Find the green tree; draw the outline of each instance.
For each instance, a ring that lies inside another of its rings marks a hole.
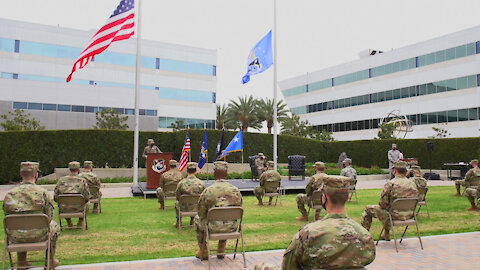
[[[442,126],[434,127],[432,127],[432,130],[436,133],[432,136],[429,137],[431,138],[445,138],[450,135],[452,134],[448,132],[447,127],[447,123],[445,123],[442,128]]]
[[[171,128],[173,128],[173,131],[178,131],[184,129],[184,121],[182,120],[176,120],[175,123],[171,123]]]
[[[227,105],[218,105],[217,103],[216,108],[217,110],[216,115],[216,129],[220,130],[224,128],[227,129],[235,129],[235,125],[234,125],[229,117],[228,111],[229,109]]]
[[[331,142],[335,141],[335,139],[332,132],[328,132],[324,130],[320,131],[314,131],[311,137],[313,139],[315,139],[326,142]]]
[[[270,99],[266,98],[258,101],[258,108],[259,120],[263,122],[264,121],[266,121],[268,131],[269,135],[272,131],[273,124],[274,120],[274,110],[273,99]],[[287,105],[281,100],[280,99],[277,103],[277,119],[280,123],[283,119],[288,117],[287,113],[288,111],[286,108]]]
[[[259,130],[262,127],[257,108],[258,102],[251,94],[250,96],[238,97],[238,101],[233,100],[229,101],[232,102],[228,105],[227,118],[227,122],[232,123],[234,129],[241,127],[243,131],[247,131],[248,127]]]
[[[396,137],[394,136],[395,126],[391,123],[383,123],[379,125],[379,130],[377,134],[379,140],[380,139],[395,139]]]
[[[286,117],[282,120],[281,124],[282,122],[281,134],[287,135],[298,136],[307,138],[311,138],[312,137],[314,132],[313,128],[309,124],[307,120],[303,121],[301,121],[299,116],[292,114],[291,117]]]
[[[19,109],[15,109],[14,111],[7,114],[0,115],[0,119],[4,120],[6,122],[0,124],[0,125],[5,131],[36,130],[42,130],[46,127],[40,125],[40,122],[34,118],[28,113],[23,110]]]
[[[115,111],[114,109],[102,109],[101,111],[97,111],[96,114],[96,118],[97,122],[93,129],[97,129],[118,130],[126,130],[129,128],[128,124],[124,123],[128,120],[128,116],[123,116]]]

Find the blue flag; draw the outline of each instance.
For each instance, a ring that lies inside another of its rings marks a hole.
[[[222,158],[229,155],[229,154],[233,152],[242,151],[243,149],[243,145],[242,130],[240,130],[233,138],[232,140],[224,150],[219,158]]]
[[[207,161],[208,152],[207,139],[207,133],[205,129],[204,131],[203,138],[200,152],[199,157],[198,166],[201,170]]]
[[[247,67],[247,71],[246,75],[242,79],[242,83],[244,84],[250,81],[250,76],[255,75],[261,73],[269,68],[273,64],[272,47],[272,31],[269,31],[252,49],[248,57]]]

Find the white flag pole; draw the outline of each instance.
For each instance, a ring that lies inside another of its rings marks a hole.
[[[273,102],[274,109],[273,122],[274,133],[273,142],[273,152],[274,170],[277,171],[277,161],[278,157],[277,150],[277,136],[278,132],[277,121],[277,33],[276,26],[277,22],[276,15],[276,0],[274,0],[274,13],[273,36],[273,95],[274,93]]]
[[[133,187],[138,187],[138,157],[139,145],[138,147],[139,141],[139,102],[140,94],[139,96],[140,80],[140,67],[141,45],[141,26],[140,28],[141,20],[141,0],[136,0],[136,11],[135,11],[137,19],[136,30],[137,34],[136,55],[136,61],[135,84],[135,115],[134,134],[133,167]]]

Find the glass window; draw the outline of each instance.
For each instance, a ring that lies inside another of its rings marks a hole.
[[[15,53],[19,53],[20,49],[20,40],[15,40],[14,47],[14,51]]]
[[[146,114],[146,110],[144,109],[139,109],[139,115],[145,115]]]
[[[467,54],[466,48],[467,46],[465,45],[461,45],[463,46],[459,46],[453,49],[455,49],[455,58],[465,57]],[[450,48],[449,50],[451,50]]]
[[[14,75],[13,73],[1,72],[0,74],[0,78],[9,79],[13,79]]]
[[[445,111],[441,112],[438,112],[437,115],[437,123],[443,123],[447,122],[447,112]]]
[[[346,131],[346,123],[340,123],[339,128],[338,132],[339,131]]]
[[[359,129],[358,126],[358,122],[357,121],[353,121],[352,123],[351,121],[351,130],[358,130]]]
[[[458,78],[457,81],[457,89],[463,89],[467,88],[468,84],[468,80],[467,77],[461,77],[463,78]]]
[[[364,130],[365,128],[365,124],[364,126],[365,121],[357,121],[358,130]]]
[[[440,82],[436,82],[432,84],[436,85],[437,93],[439,93],[447,91],[446,82],[447,81],[438,81]]]
[[[408,120],[413,124],[411,125],[416,125],[416,115],[409,115],[407,116]]]
[[[125,109],[125,114],[128,115],[134,115],[134,109],[127,109],[129,108]]]
[[[458,110],[458,121],[467,121],[468,119],[468,109],[462,109]]]
[[[401,91],[401,98],[408,98],[409,96],[409,87],[404,87],[406,88],[402,88]]]
[[[72,110],[74,112],[84,112],[85,110],[85,106],[72,105],[71,111]]]
[[[156,116],[156,110],[146,110],[146,115],[149,116]]]
[[[388,102],[388,100],[392,100],[393,98],[393,91],[391,90],[387,91],[385,91],[385,98]]]
[[[141,67],[145,68],[156,69],[157,63],[156,58],[153,57],[141,56],[140,60],[141,66]]]
[[[472,88],[477,86],[477,76],[473,75],[472,76],[468,76],[467,79],[468,83],[467,81],[467,88]]]
[[[401,89],[397,89],[393,90],[393,99],[400,99],[401,97]]]
[[[470,108],[472,109],[468,109],[469,113],[469,120],[477,120],[478,118],[478,112],[477,108]]]
[[[420,114],[420,124],[428,124],[428,115],[426,114]]]
[[[57,109],[57,105],[55,104],[43,104],[43,110],[54,111],[58,110]]]
[[[3,38],[0,38],[0,51],[13,52],[15,51],[15,44],[16,44],[15,40]]]
[[[426,60],[425,64],[427,65],[434,64],[435,62],[435,53],[431,53],[426,55]]]
[[[439,51],[435,53],[435,62],[437,63],[445,61],[445,50],[441,50],[443,51]]]
[[[428,120],[428,124],[433,124],[438,123],[437,120],[437,113],[429,113],[427,114]]]
[[[352,129],[352,123],[350,122],[346,122],[345,125],[345,131],[351,131]]]
[[[376,93],[372,93],[371,96],[372,103],[374,103],[378,102],[378,94]]]
[[[333,127],[334,127],[333,132],[339,132],[340,130],[340,124],[339,123],[335,123]]]
[[[344,107],[350,107],[351,105],[351,98],[345,98],[344,101]]]
[[[327,104],[327,109],[329,110],[334,109],[334,102],[330,101],[328,101]]]
[[[27,103],[25,102],[13,102],[13,109],[27,109]]]
[[[212,103],[212,92],[199,91],[195,90],[177,89],[168,88],[160,87],[159,92],[159,99],[182,100],[188,101],[199,102]]]
[[[366,120],[365,119],[364,124],[365,129],[370,129],[370,120]]]
[[[87,106],[85,108],[85,112],[91,113],[96,112],[97,107]]]
[[[458,121],[457,116],[457,110],[450,110],[452,111],[447,111],[447,121],[450,122],[456,122]],[[440,113],[439,115],[439,121],[440,119]]]
[[[63,105],[59,104],[57,110],[60,111],[71,111],[71,105]]]
[[[436,86],[432,83],[428,83],[427,85],[426,83],[427,93],[428,94],[435,94],[436,92]]]
[[[28,107],[27,108],[31,110],[42,110],[42,104],[40,103],[28,103]]]
[[[372,128],[378,128],[379,124],[379,119],[372,119],[372,126],[371,124]]]
[[[423,85],[419,85],[419,93],[420,97],[422,95],[426,95],[427,93],[427,88],[425,84],[421,84]]]
[[[476,43],[470,43],[466,45],[467,49],[466,47],[467,51],[467,55],[472,55],[476,53]]]
[[[411,97],[416,96],[417,91],[416,90],[416,86],[413,86],[409,87],[409,96]]]
[[[419,55],[417,62],[418,60],[418,65],[419,67],[427,65],[426,62],[426,56],[424,55],[420,56]]]
[[[456,79],[451,79],[446,81],[447,85],[447,91],[449,91],[456,90],[457,88],[456,83]]]
[[[114,111],[119,114],[124,114],[124,108],[114,108]]]

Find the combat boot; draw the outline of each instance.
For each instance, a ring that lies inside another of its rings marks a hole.
[[[68,227],[69,228],[71,228],[69,229],[73,228],[73,224],[71,219],[70,218],[66,219]]]
[[[99,213],[98,204],[94,204],[94,206],[92,210],[92,213]]]
[[[191,217],[190,219],[190,223],[189,223],[191,227],[194,223],[194,217]]]
[[[268,205],[271,205],[272,203],[273,197],[269,197],[269,200]]]
[[[473,203],[471,203],[471,207],[470,208],[466,208],[467,211],[479,211],[480,209],[480,208]]]
[[[18,267],[21,267],[23,269],[28,269],[25,267],[31,266],[31,262],[30,264],[27,260],[27,252],[17,252]]]
[[[454,194],[452,195],[454,196],[461,196],[461,195],[458,191]]]
[[[262,199],[259,199],[259,200],[257,205],[262,206],[263,206],[263,202]]]
[[[303,221],[308,221],[308,217],[307,214],[302,214],[302,216],[298,217],[296,217],[296,220]]]
[[[201,260],[207,260],[208,258],[207,250],[206,245],[207,244],[200,244],[199,242],[198,247],[199,245],[199,249],[196,253],[195,256]]]
[[[380,240],[391,241],[391,240],[390,236],[389,231],[385,231],[381,237],[380,236]]]
[[[160,207],[159,208],[160,210],[164,210],[165,208],[164,203],[160,203]]]
[[[83,218],[79,218],[79,220],[76,227],[79,229],[83,229],[83,222],[84,222]]]
[[[217,258],[220,259],[224,259],[225,255],[226,240],[219,240],[218,244],[217,253]]]

